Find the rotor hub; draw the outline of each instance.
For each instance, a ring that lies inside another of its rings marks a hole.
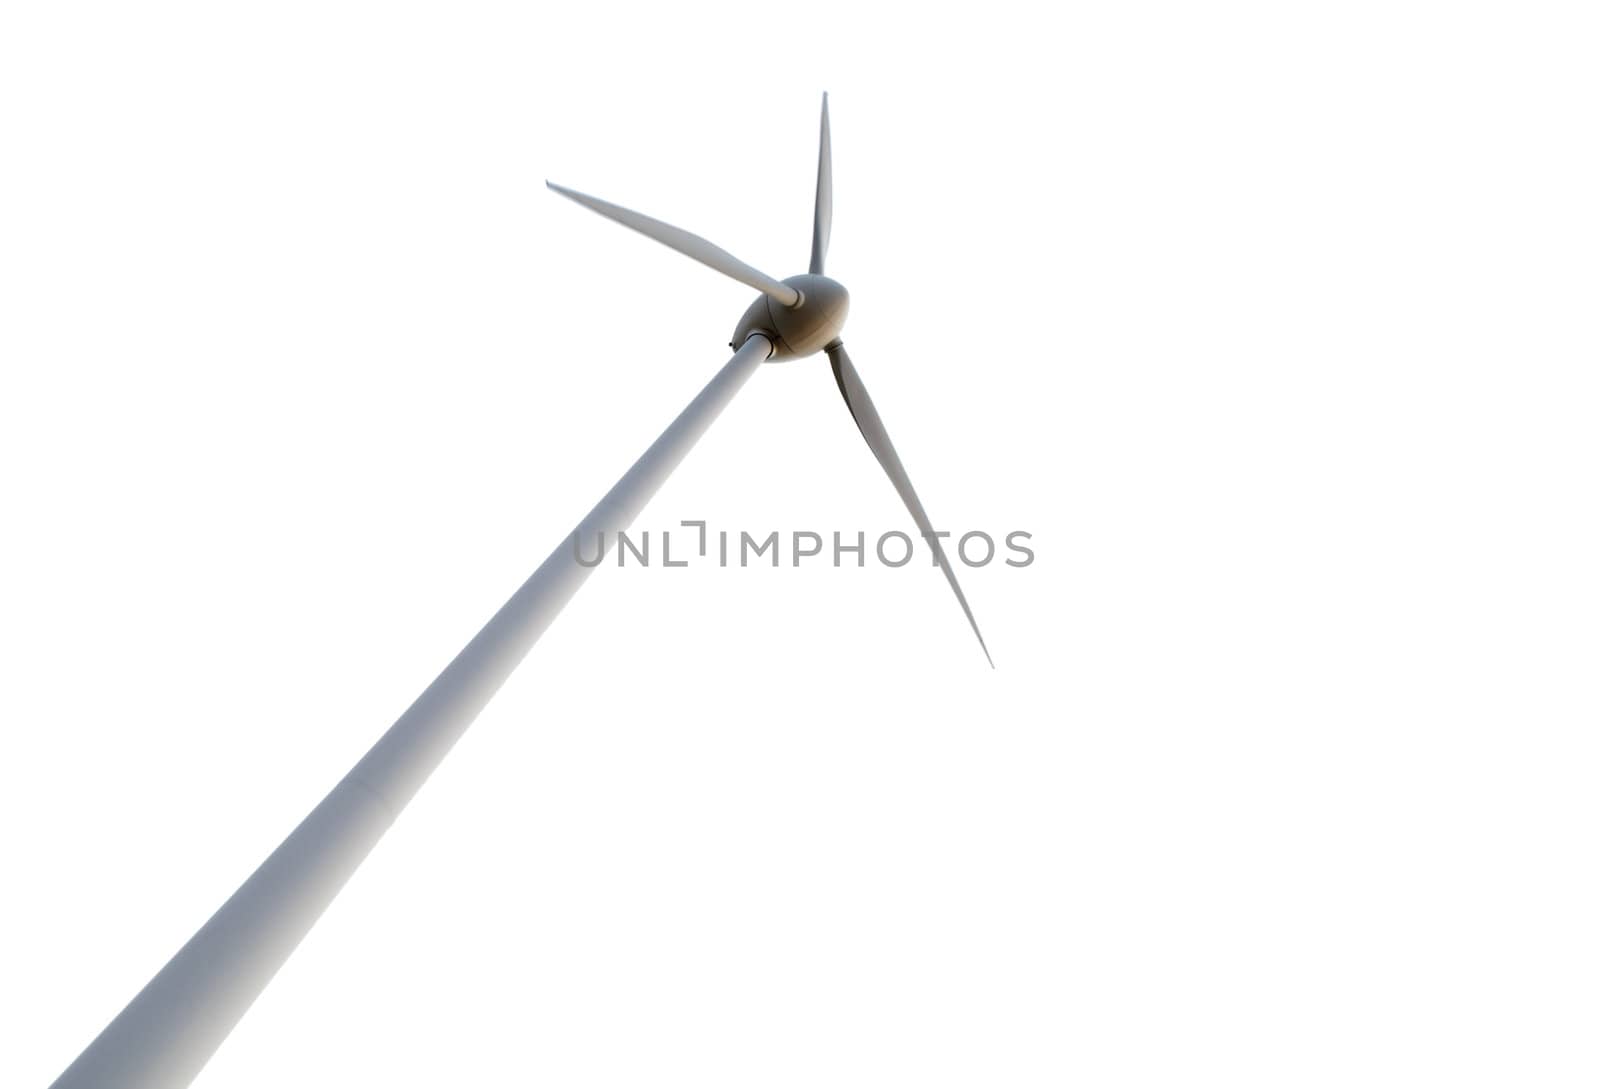
[[[752,335],[760,333],[772,341],[774,348],[770,362],[809,356],[838,339],[849,311],[849,294],[842,285],[828,277],[814,274],[800,274],[781,281],[801,294],[800,302],[793,306],[787,306],[765,294],[758,297],[745,312],[736,329],[731,346],[737,349]]]

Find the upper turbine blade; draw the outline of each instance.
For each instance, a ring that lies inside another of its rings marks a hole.
[[[831,232],[832,200],[831,142],[827,96],[824,92],[820,128],[820,140],[814,218],[813,237],[809,273],[822,276]]]
[[[915,492],[873,403],[842,345],[837,341],[826,348],[837,384],[852,415],[868,445],[879,461],[910,512],[920,532],[933,550],[934,555],[958,601],[992,668],[994,664],[980,630],[930,521]]]
[[[766,294],[787,306],[794,306],[802,298],[797,290],[739,260],[732,255],[701,237],[642,214],[547,181],[548,188],[590,209]]]

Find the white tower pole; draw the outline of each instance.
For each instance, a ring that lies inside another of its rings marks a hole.
[[[190,1083],[411,798],[593,570],[594,547],[609,548],[772,350],[772,341],[759,334],[751,337],[651,446],[410,707],[321,802],[54,1082],[55,1089],[177,1089]]]

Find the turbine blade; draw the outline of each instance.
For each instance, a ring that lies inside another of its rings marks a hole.
[[[948,560],[872,401],[842,344],[837,341],[826,348],[839,389],[860,431],[904,502],[919,530],[933,550],[935,557],[959,603],[992,668],[994,664],[980,630]]]
[[[832,185],[831,142],[827,96],[824,92],[821,115],[819,152],[812,247],[809,273],[822,276],[831,232],[832,208]]]
[[[766,294],[787,306],[793,306],[801,300],[797,290],[743,262],[701,237],[642,214],[547,181],[547,187],[559,194],[753,288]]]

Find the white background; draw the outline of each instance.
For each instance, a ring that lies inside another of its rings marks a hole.
[[[830,268],[853,292],[847,341],[934,519],[946,528],[1033,532],[1037,563],[962,573],[999,668],[989,671],[939,576],[927,569],[600,570],[436,775],[204,1072],[196,1085],[925,1086],[1593,1085],[1600,1076],[1596,856],[1600,206],[1598,41],[1585,4],[975,5],[894,14],[850,5],[94,5],[9,4],[0,18],[0,849],[0,1084],[45,1085],[277,843],[717,368],[750,292],[545,192],[546,176],[683,224],[781,277],[806,263],[819,92],[832,92],[837,198]],[[637,524],[878,533],[910,527],[817,360],[761,370]]]

